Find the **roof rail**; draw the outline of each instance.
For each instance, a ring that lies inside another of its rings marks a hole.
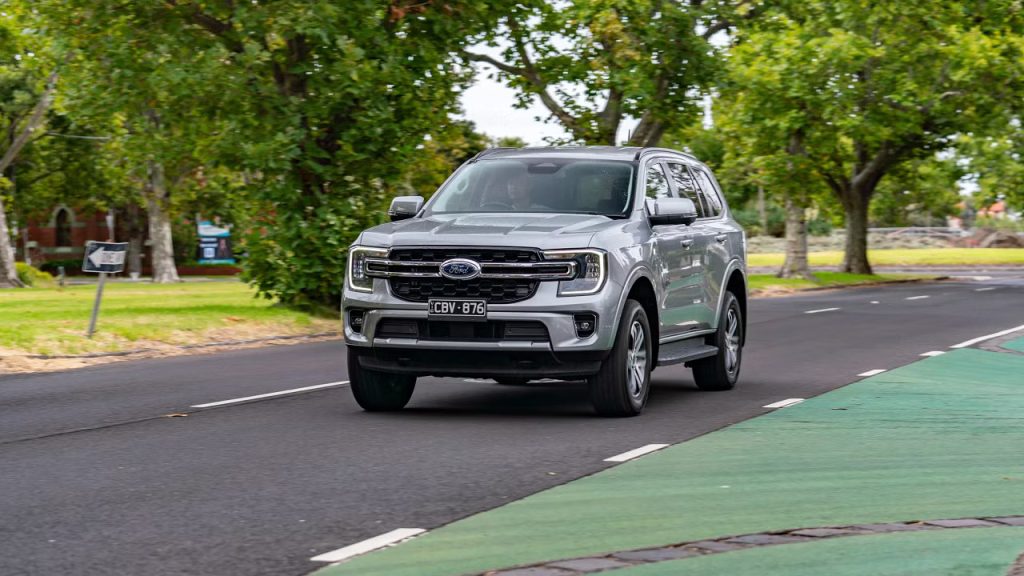
[[[653,152],[667,152],[681,155],[699,162],[701,161],[694,155],[690,153],[672,149],[663,147],[641,147],[637,152],[634,158],[635,161],[640,159],[640,158],[644,153]]]
[[[515,147],[494,147],[485,149],[476,154],[469,162],[474,162],[492,153],[503,150],[515,150],[520,149]]]

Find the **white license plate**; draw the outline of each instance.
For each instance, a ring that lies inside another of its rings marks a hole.
[[[481,319],[486,317],[486,301],[482,300],[462,300],[432,299],[428,301],[428,316],[438,316],[478,318]]]

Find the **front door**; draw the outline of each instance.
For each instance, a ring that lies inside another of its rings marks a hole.
[[[695,264],[693,248],[696,241],[688,225],[652,225],[654,245],[653,264],[662,289],[663,300],[660,304],[660,334],[663,339],[695,329],[699,323],[695,318],[695,301],[701,289],[701,276]],[[654,159],[646,166],[644,187],[647,198],[655,199],[675,197],[661,160]]]

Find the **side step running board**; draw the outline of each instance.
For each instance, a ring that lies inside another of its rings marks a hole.
[[[664,366],[688,362],[716,355],[718,354],[718,348],[705,344],[703,337],[698,337],[685,340],[660,344],[657,366]]]

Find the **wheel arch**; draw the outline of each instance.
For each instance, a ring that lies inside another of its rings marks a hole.
[[[727,271],[724,284],[725,288],[722,293],[719,305],[719,313],[721,313],[721,307],[724,300],[724,296],[726,292],[731,292],[736,298],[740,307],[742,323],[742,339],[741,344],[745,344],[747,333],[748,288],[745,274],[741,267],[737,264]]]
[[[660,327],[658,298],[652,281],[648,275],[639,272],[631,280],[628,290],[624,292],[625,296],[620,304],[618,314],[621,315],[621,311],[624,307],[627,300],[636,300],[644,310],[648,318],[648,322],[651,333],[655,366],[659,351]]]

